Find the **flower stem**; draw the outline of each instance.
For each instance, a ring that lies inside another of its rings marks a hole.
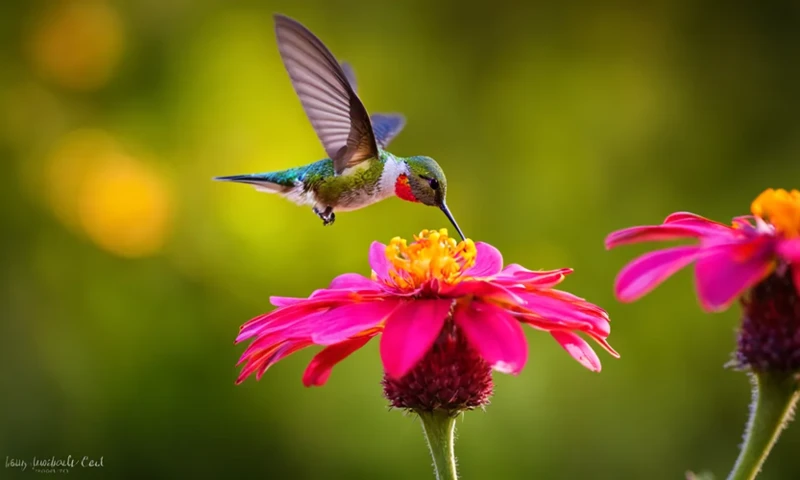
[[[422,411],[416,411],[420,418],[429,448],[433,459],[435,470],[437,480],[457,480],[456,462],[454,451],[454,441],[455,423],[456,417],[447,412],[441,411],[426,412]]]
[[[752,374],[754,385],[750,416],[746,429],[744,444],[728,480],[751,480],[755,479],[781,432],[787,425],[791,418],[800,393],[795,375],[788,373],[771,373],[763,372]]]

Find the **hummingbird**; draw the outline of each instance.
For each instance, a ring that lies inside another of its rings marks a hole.
[[[260,191],[279,194],[299,205],[310,205],[314,213],[322,219],[324,226],[335,222],[335,213],[359,209],[393,196],[411,202],[439,208],[447,217],[461,237],[465,237],[446,204],[447,181],[444,172],[435,160],[426,156],[399,157],[385,150],[392,139],[398,135],[405,125],[405,117],[400,114],[369,114],[358,96],[354,71],[348,63],[339,63],[322,41],[299,22],[277,13],[274,17],[278,49],[295,91],[307,116],[323,146],[328,158],[302,166],[279,171],[216,177],[215,180],[250,184]]]

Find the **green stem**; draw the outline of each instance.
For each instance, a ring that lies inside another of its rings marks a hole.
[[[429,412],[417,411],[422,423],[424,433],[433,459],[435,470],[437,480],[457,480],[456,459],[455,461],[454,447],[455,417],[446,412],[439,411]]]
[[[781,432],[791,419],[795,405],[800,395],[797,382],[794,375],[790,373],[755,373],[751,375],[754,382],[753,399],[750,416],[745,433],[745,441],[739,456],[727,480],[751,480],[755,479]]]

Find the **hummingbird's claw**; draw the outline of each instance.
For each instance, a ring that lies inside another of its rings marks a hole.
[[[313,209],[314,213],[318,215],[323,221],[323,226],[327,226],[333,224],[335,220],[335,215],[332,207],[328,206],[324,211],[320,211],[316,206]]]

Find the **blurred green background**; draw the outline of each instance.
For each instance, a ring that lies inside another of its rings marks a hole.
[[[313,351],[300,352],[272,368],[263,379],[234,386],[241,346],[231,345],[241,323],[269,309],[269,295],[305,296],[342,272],[369,273],[366,252],[370,242],[448,225],[440,212],[392,199],[365,210],[342,214],[330,229],[308,210],[243,186],[213,183],[211,176],[281,169],[324,157],[279,60],[272,29],[273,11],[298,18],[357,69],[361,96],[370,111],[403,111],[409,123],[391,147],[399,155],[426,154],[436,158],[449,175],[449,204],[468,236],[500,247],[507,260],[535,268],[575,267],[564,288],[608,308],[612,319],[611,343],[623,356],[616,361],[602,351],[603,373],[590,374],[546,336],[530,330],[530,363],[519,377],[496,375],[496,394],[488,411],[468,413],[459,424],[458,459],[465,479],[681,479],[686,470],[710,470],[723,479],[736,457],[751,390],[744,375],[723,368],[734,345],[738,308],[713,316],[699,312],[689,272],[683,272],[637,304],[621,305],[611,295],[615,273],[646,246],[603,251],[604,234],[629,225],[659,222],[672,211],[689,210],[723,221],[748,211],[750,201],[766,187],[797,187],[800,176],[800,9],[794,4],[711,5],[692,1],[573,3],[386,2],[147,0],[114,3],[101,1],[5,1],[0,6],[0,220],[2,227],[0,313],[0,457],[104,456],[104,469],[71,471],[70,477],[119,478],[432,479],[428,454],[417,421],[387,408],[379,385],[381,370],[376,341],[340,365],[324,388],[305,389],[299,378]],[[800,478],[800,425],[792,425],[769,459],[762,479]],[[0,468],[0,479],[32,475]]]

